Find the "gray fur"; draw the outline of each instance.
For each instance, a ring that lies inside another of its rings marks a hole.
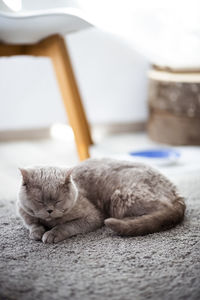
[[[88,159],[72,169],[67,168],[49,167],[38,167],[21,169],[23,180],[19,192],[18,203],[19,213],[30,233],[30,238],[37,240],[41,240],[46,243],[58,242],[76,234],[89,232],[101,227],[103,223],[121,235],[132,235],[130,236],[142,235],[166,229],[180,223],[184,216],[185,206],[183,198],[179,195],[175,186],[164,176],[157,171],[146,165],[137,163],[107,159]],[[47,212],[50,209],[51,213]]]

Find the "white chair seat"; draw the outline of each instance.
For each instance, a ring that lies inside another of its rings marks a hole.
[[[10,12],[2,11],[0,6],[0,42],[12,44],[26,44],[35,43],[44,38],[51,35],[55,34],[59,34],[63,35],[84,29],[91,26],[91,25],[87,18],[79,9],[75,8],[69,8],[45,9],[37,11]]]
[[[7,0],[0,0],[0,40],[9,43],[33,43],[49,35],[57,33],[61,34],[65,34],[83,29],[93,24],[102,29],[118,35],[129,41],[138,52],[142,54],[152,63],[160,66],[178,69],[199,69],[200,65],[200,24],[199,20],[200,16],[200,5],[198,0],[183,1],[177,0],[168,0],[161,4],[159,0],[95,0]],[[5,3],[9,1],[16,2],[21,1],[22,7],[19,11],[14,13],[6,7]]]

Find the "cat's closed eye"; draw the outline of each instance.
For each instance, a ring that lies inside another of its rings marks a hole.
[[[38,203],[39,203],[43,205],[43,201],[39,199],[33,199]]]
[[[57,200],[56,203],[60,203],[64,201],[62,200]]]

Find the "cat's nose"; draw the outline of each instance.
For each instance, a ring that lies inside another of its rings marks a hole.
[[[49,213],[50,214],[54,211],[50,209],[46,211]]]

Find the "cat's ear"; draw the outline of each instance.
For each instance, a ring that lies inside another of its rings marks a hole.
[[[22,176],[23,181],[23,185],[26,185],[28,183],[29,175],[27,170],[23,168],[19,168],[20,171]]]
[[[69,168],[71,169],[68,169],[66,174],[65,177],[65,184],[68,184],[70,181],[71,174],[73,170],[73,168]]]

